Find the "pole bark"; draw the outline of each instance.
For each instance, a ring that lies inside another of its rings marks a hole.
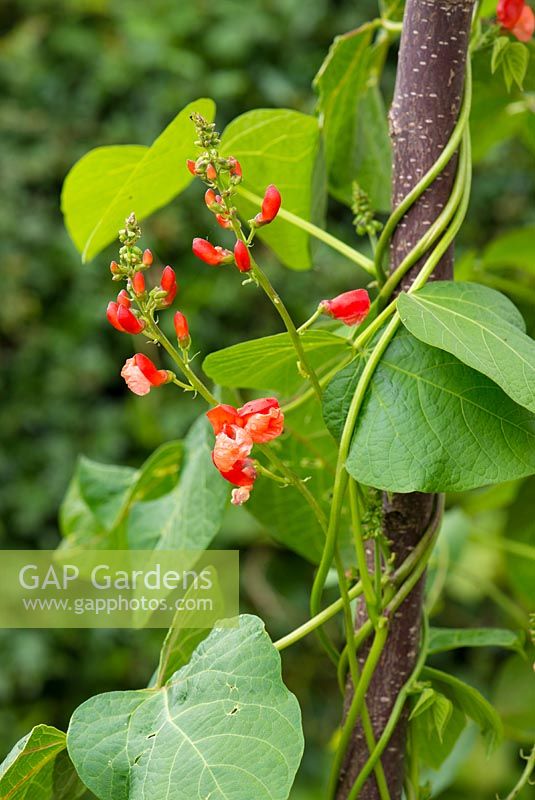
[[[462,97],[474,0],[407,0],[400,46],[395,91],[390,114],[390,131],[393,148],[393,207],[397,206],[434,163],[447,143],[457,119]],[[414,669],[419,649],[423,595],[423,578],[398,610],[391,621],[387,644],[367,693],[366,701],[376,739],[380,736],[388,720],[398,693]],[[383,530],[392,547],[397,564],[401,563],[417,544],[430,522],[435,504],[435,496],[421,493],[383,495]],[[402,219],[392,239],[390,258],[391,272],[396,268],[440,213],[448,199],[456,173],[457,159],[455,154],[446,168]],[[381,760],[392,800],[399,800],[402,791],[408,710],[406,709]],[[359,723],[354,732],[340,776],[337,800],[346,800],[357,776],[369,754],[362,729]],[[453,248],[443,256],[432,278],[450,280],[453,276]],[[360,800],[379,800],[379,794],[373,773],[360,793]],[[422,265],[423,259],[407,273],[400,288],[408,289]],[[356,615],[356,627],[360,627],[367,618],[365,606],[360,601]],[[348,679],[344,707],[346,713],[352,699],[353,687]],[[362,665],[370,644],[362,647],[359,658]]]

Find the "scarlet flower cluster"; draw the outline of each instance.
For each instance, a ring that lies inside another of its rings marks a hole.
[[[153,254],[148,248],[143,251],[135,245],[142,234],[134,214],[126,220],[125,228],[118,234],[122,246],[120,252],[120,262],[112,261],[110,265],[113,281],[126,280],[127,288],[120,291],[116,300],[109,303],[106,312],[107,319],[116,330],[134,335],[146,330],[150,339],[156,311],[169,307],[174,302],[178,289],[177,279],[174,269],[168,265],[163,269],[159,284],[148,292],[144,273],[153,263]],[[174,373],[159,369],[145,354],[137,353],[125,362],[121,374],[131,391],[138,395],[145,395],[154,387],[167,383],[175,379]],[[184,352],[191,346],[187,319],[181,312],[176,312],[174,322],[178,343]],[[133,309],[133,303],[137,304],[137,309]]]
[[[503,28],[510,31],[519,41],[526,42],[531,39],[535,30],[535,15],[530,6],[525,3],[525,0],[500,0],[497,7],[497,18]]]
[[[220,141],[212,123],[208,123],[198,115],[192,115],[199,137],[198,144],[208,147],[206,152],[202,153],[196,161],[188,158],[186,165],[191,174],[202,179],[208,186],[204,198],[206,206],[215,216],[216,220],[221,227],[234,230],[237,237],[233,251],[218,245],[214,245],[206,239],[195,237],[192,243],[192,251],[197,258],[213,267],[233,262],[241,273],[248,273],[252,267],[249,249],[256,229],[270,223],[276,218],[282,202],[280,193],[274,185],[268,186],[263,197],[260,211],[249,223],[251,230],[249,238],[245,241],[240,224],[237,220],[237,209],[230,203],[237,184],[241,182],[243,172],[239,161],[233,157],[221,157],[218,152]]]
[[[254,400],[237,409],[231,405],[221,404],[208,411],[207,416],[213,428],[216,438],[212,454],[214,464],[224,478],[236,487],[232,492],[232,504],[241,505],[248,500],[257,476],[253,461],[249,457],[254,444],[269,442],[281,435],[284,425],[284,415],[275,397]]]

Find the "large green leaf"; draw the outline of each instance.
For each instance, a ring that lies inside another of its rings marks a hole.
[[[382,56],[382,48],[373,48],[371,44],[375,29],[373,25],[367,24],[362,27],[336,38],[314,81],[314,85],[319,95],[318,106],[324,137],[330,189],[333,195],[346,204],[350,204],[352,197],[352,184],[355,180],[370,195],[373,206],[379,210],[388,211],[390,204],[391,150],[384,105],[378,85],[377,62]]]
[[[305,381],[298,369],[298,360],[289,334],[283,333],[241,343],[210,354],[204,359],[203,368],[207,375],[220,385],[232,388],[245,388],[269,390],[275,391],[287,396],[297,391]],[[349,352],[350,346],[347,340],[323,330],[305,332],[301,338],[311,366],[316,369],[331,366]]]
[[[445,695],[453,704],[456,708],[477,724],[483,734],[489,752],[495,748],[503,736],[503,727],[499,716],[493,707],[477,690],[450,674],[425,666],[421,674],[422,680],[431,682],[433,688]]]
[[[524,333],[525,327],[521,315],[506,297],[493,289],[473,283],[453,282],[446,281],[429,284],[419,291],[410,295],[402,293],[398,300],[398,309],[403,323],[408,330],[421,341],[451,353],[464,363],[492,379],[517,403],[535,412],[535,342]]]
[[[5,800],[77,800],[87,791],[80,781],[66,752],[66,738],[64,733],[48,725],[39,725],[17,743],[0,766],[0,796]]]
[[[258,617],[241,616],[239,628],[215,629],[194,653],[189,664],[175,673],[161,689],[109,693],[92,698],[75,711],[68,732],[69,753],[84,782],[101,800],[144,800],[149,797],[170,800],[190,800],[210,797],[219,800],[287,800],[303,751],[300,711],[296,699],[285,687],[281,678],[280,658]]]
[[[430,654],[468,647],[498,647],[523,652],[523,633],[505,629],[487,628],[459,629],[437,628],[430,628],[428,650]]]
[[[229,496],[229,485],[219,474],[212,462],[213,432],[207,420],[203,414],[193,425],[184,441],[184,461],[179,480],[173,491],[155,500],[137,503],[133,506],[129,515],[127,527],[128,546],[133,549],[158,549],[162,550],[187,549],[201,550],[206,549],[220,528]]]
[[[348,472],[362,483],[389,491],[408,492],[462,491],[535,473],[535,416],[512,401],[496,384],[447,353],[418,341],[407,330],[400,330],[390,344],[373,376],[360,413],[347,462]],[[326,421],[335,434],[339,432],[358,379],[359,368],[353,364],[336,375],[326,391],[326,408],[332,410]]]
[[[133,210],[141,220],[168,203],[190,183],[192,177],[184,163],[194,152],[195,131],[190,119],[191,112],[197,111],[211,121],[216,110],[212,100],[198,99],[184,108],[153,143],[150,147],[127,145],[95,148],[77,162],[68,174],[63,187],[61,203],[67,229],[83,260],[90,260],[115,239],[126,218]]]
[[[60,510],[60,525],[63,536],[67,539],[66,546],[92,548],[120,547],[125,545],[123,524],[134,504],[144,500],[150,500],[171,491],[176,484],[182,459],[183,446],[181,441],[172,441],[161,446],[147,460],[139,470],[127,467],[103,464],[81,457],[78,463]]]
[[[275,184],[281,193],[283,208],[306,220],[320,222],[319,216],[318,201],[322,199],[322,163],[320,155],[320,140],[318,123],[315,118],[296,111],[281,109],[260,109],[245,113],[231,122],[225,130],[222,139],[222,152],[237,157],[243,169],[243,188],[262,197],[268,184]],[[259,236],[270,246],[285,265],[294,269],[308,269],[312,265],[309,249],[309,234],[278,217],[273,223],[259,230]],[[238,208],[249,219],[259,212],[259,208],[243,198],[238,198]]]

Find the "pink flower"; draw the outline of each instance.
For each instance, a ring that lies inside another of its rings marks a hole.
[[[218,470],[223,473],[227,473],[233,469],[237,462],[245,460],[250,453],[253,446],[253,441],[249,433],[242,428],[235,425],[225,425],[222,431],[216,436],[216,440],[213,451],[213,461]]]
[[[250,497],[251,489],[244,487],[240,487],[232,490],[231,497],[231,504],[240,506],[248,501]]]
[[[126,361],[121,371],[121,375],[124,379],[129,389],[135,394],[141,396],[148,394],[151,388],[169,382],[170,378],[170,373],[166,370],[159,370],[149,358],[142,354],[137,354]]]
[[[370,307],[370,299],[367,291],[363,289],[358,289],[343,293],[330,300],[324,300],[320,303],[320,307],[324,313],[350,326],[362,322],[368,314]]]

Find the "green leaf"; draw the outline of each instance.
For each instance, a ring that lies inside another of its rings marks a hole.
[[[281,109],[260,109],[245,113],[234,120],[227,126],[222,137],[222,153],[235,156],[240,162],[243,170],[243,189],[262,197],[268,184],[275,184],[281,193],[283,208],[308,221],[319,222],[317,205],[324,193],[315,182],[323,183],[320,159],[320,142],[318,122],[315,118],[296,111]],[[258,234],[273,250],[286,266],[300,270],[310,268],[312,264],[309,249],[309,234],[278,217],[273,223],[260,229]],[[238,196],[237,204],[241,213],[249,219],[259,212],[259,207]]]
[[[514,82],[522,91],[524,81],[526,74],[529,61],[529,52],[527,47],[520,42],[510,43],[505,51],[501,62],[506,85],[509,91]]]
[[[127,526],[128,546],[133,549],[192,549],[201,550],[206,549],[220,528],[228,499],[230,485],[222,478],[212,462],[213,432],[207,420],[203,414],[192,426],[184,441],[184,461],[179,480],[173,491],[158,499],[134,504],[130,512]]]
[[[429,284],[419,291],[410,295],[402,293],[398,300],[398,310],[403,323],[408,330],[421,341],[451,353],[464,363],[493,380],[517,403],[535,413],[535,342],[524,333],[525,328],[523,318],[507,298],[495,290],[473,283],[443,281]]]
[[[163,493],[168,492],[176,485],[182,458],[182,442],[174,441],[163,445],[152,454],[139,470],[94,462],[84,457],[80,458],[60,510],[60,525],[63,536],[68,539],[67,546],[93,548],[118,547],[124,544],[122,525],[134,503],[146,499],[158,497]]]
[[[483,253],[482,264],[484,268],[491,269],[508,267],[516,268],[535,275],[535,257],[534,253],[535,231],[535,226],[511,230],[494,239],[486,248]]]
[[[277,455],[303,479],[326,516],[328,515],[338,449],[336,443],[324,425],[317,399],[313,398],[308,402],[285,415],[285,436],[271,446],[277,448]],[[273,538],[314,563],[318,563],[323,549],[325,535],[311,507],[296,488],[292,486],[283,487],[279,484],[260,475],[246,508],[262,523]]]
[[[466,724],[466,719],[464,714],[456,708],[452,708],[448,718],[446,720],[444,713],[446,705],[438,706],[438,712],[436,712],[436,703],[432,703],[424,712],[411,721],[411,737],[415,744],[415,749],[422,763],[435,769],[439,768],[452,751]],[[437,696],[448,702],[447,698],[435,692]],[[445,720],[441,726],[441,719]]]
[[[87,791],[80,781],[66,752],[66,738],[64,733],[48,725],[38,725],[17,743],[0,766],[0,796],[5,800],[77,800]]]
[[[77,709],[72,717],[68,734],[69,753],[84,782],[100,800],[143,800],[148,797],[170,800],[192,800],[193,796],[226,800],[287,800],[303,751],[300,710],[296,699],[285,687],[281,678],[280,656],[273,646],[260,619],[250,616],[241,616],[239,628],[215,629],[195,651],[189,664],[177,671],[162,689],[110,693],[92,698]]]
[[[336,198],[350,206],[352,198],[352,184],[355,180],[369,194],[373,207],[386,212],[390,206],[391,151],[384,105],[378,85],[380,76],[378,65],[383,56],[383,47],[371,47],[375,29],[372,24],[367,24],[354,31],[336,37],[324,62],[314,80],[314,86],[319,96],[317,109],[322,123],[330,190]]]
[[[402,492],[421,491],[425,492],[462,491],[535,473],[535,416],[512,401],[496,384],[443,351],[420,342],[407,331],[400,329],[390,344],[373,376],[360,413],[347,462],[348,471],[359,482],[389,491]],[[332,408],[338,399],[339,406],[336,417],[325,417],[334,434],[344,419],[358,379],[358,370],[354,364],[337,374],[327,389],[325,403]]]
[[[443,672],[429,667],[424,667],[421,674],[421,679],[425,681],[431,681],[433,688],[445,695],[454,705],[458,709],[477,724],[481,731],[486,742],[488,752],[494,750],[503,737],[503,727],[499,716],[491,704],[475,689],[452,675]]]
[[[211,121],[216,110],[213,101],[201,98],[186,106],[174,119],[150,147],[128,145],[95,148],[77,162],[68,174],[63,187],[61,203],[67,229],[84,262],[91,259],[116,238],[118,230],[123,227],[125,219],[133,210],[141,220],[168,203],[190,183],[192,178],[184,163],[194,152],[195,131],[190,119],[191,112],[197,111]]]
[[[203,368],[207,375],[218,384],[231,388],[249,388],[275,391],[287,396],[297,391],[305,380],[298,370],[296,353],[289,334],[283,333],[237,344],[208,355],[204,361]],[[319,330],[305,332],[301,338],[306,353],[313,368],[332,368],[337,359],[341,359],[351,350],[348,341],[327,331]]]
[[[517,632],[505,629],[489,628],[457,629],[430,628],[428,651],[431,654],[468,647],[498,647],[523,652],[523,642],[524,638],[522,632]]]
[[[435,700],[432,706],[431,710],[437,734],[440,741],[443,742],[446,727],[451,717],[453,710],[453,703],[441,693],[435,693]]]
[[[494,43],[493,48],[491,62],[491,70],[493,74],[504,59],[505,52],[509,45],[510,41],[508,37],[502,36],[496,39]]]
[[[428,709],[435,701],[437,694],[431,687],[424,687],[417,697],[417,699],[410,713],[409,720],[414,719]]]

